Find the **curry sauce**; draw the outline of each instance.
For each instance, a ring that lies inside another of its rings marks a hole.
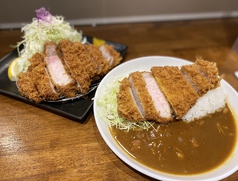
[[[149,167],[163,172],[182,175],[189,174],[196,174],[208,171],[217,167],[227,160],[234,149],[237,139],[237,130],[235,120],[230,110],[227,105],[226,108],[222,111],[198,120],[187,123],[183,121],[177,121],[166,124],[156,123],[148,130],[141,130],[141,129],[126,131],[114,128],[111,129],[113,136],[118,143],[137,160],[143,164]]]

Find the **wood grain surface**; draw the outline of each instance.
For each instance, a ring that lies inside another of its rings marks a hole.
[[[96,126],[93,111],[83,124],[71,120],[0,94],[0,180],[28,180],[32,181],[37,180],[43,181],[50,180],[143,180],[152,180],[152,179],[140,173],[129,166],[122,161],[111,151],[102,138]],[[199,56],[211,61],[217,62],[220,73],[224,75],[224,79],[234,87],[238,92],[238,80],[234,75],[234,71],[238,70],[238,48],[235,48],[234,44],[238,34],[238,19],[212,19],[208,20],[185,21],[173,22],[160,22],[146,23],[105,25],[97,26],[85,26],[75,27],[79,30],[82,30],[84,34],[121,43],[128,44],[128,50],[124,61],[144,56],[158,55],[178,57],[193,61]],[[22,32],[19,30],[0,30],[0,58],[13,50],[12,45],[21,40]],[[224,180],[238,180],[238,171]]]

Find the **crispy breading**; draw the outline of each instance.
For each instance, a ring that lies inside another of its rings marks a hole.
[[[30,71],[25,72],[27,73],[20,73],[18,77],[18,81],[16,82],[18,89],[22,96],[27,98],[33,101],[38,103],[42,101],[35,85],[35,83],[33,79],[32,78],[32,72]]]
[[[92,59],[88,53],[86,47],[86,45],[82,44],[79,42],[74,42],[73,47],[75,50],[79,60],[80,60],[82,64],[85,68],[91,78],[95,77],[97,74],[97,68],[98,68],[96,63],[93,61],[92,60]]]
[[[35,53],[31,59],[29,59],[30,65],[26,73],[21,73],[17,82],[18,89],[21,94],[25,97],[29,98],[31,100],[36,102],[40,102],[44,100],[55,100],[59,98],[59,94],[55,91],[50,79],[48,75],[47,76],[47,71],[45,67],[45,63],[43,61],[43,56],[39,53]]]
[[[45,68],[43,61],[42,63],[38,65],[38,66],[33,69],[35,85],[36,85],[37,89],[42,100],[55,100],[59,99],[59,94],[55,89],[51,81],[49,75],[48,77],[47,70]]]
[[[198,92],[199,96],[201,96],[203,95],[213,87],[213,83],[212,85],[209,80],[204,76],[198,68],[199,67],[195,64],[190,64],[192,65],[185,65],[181,67],[181,70],[185,76],[190,82],[194,87],[197,92]]]
[[[129,80],[131,84],[132,91],[134,95],[134,96],[138,96],[139,101],[142,106],[142,108],[144,111],[144,117],[147,119],[145,120],[150,120],[159,121],[160,119],[159,113],[156,110],[152,99],[146,87],[146,84],[142,76],[142,73],[138,71],[134,72],[129,75]],[[138,106],[138,103],[137,104]]]
[[[37,53],[30,59],[30,66],[29,66],[26,74],[21,74],[17,83],[19,86],[19,92],[24,96],[36,102],[39,102],[45,100],[55,100],[59,99],[63,97],[75,97],[80,91],[83,95],[89,91],[92,81],[96,80],[100,78],[110,71],[111,67],[109,63],[103,55],[99,48],[93,45],[85,45],[78,42],[72,42],[65,39],[59,43],[53,42],[48,42],[44,44],[43,54]],[[114,50],[110,50],[112,56],[114,56],[118,61],[121,60],[120,54]]]
[[[183,75],[181,71],[180,71],[178,67],[168,66],[164,66],[166,67],[152,67],[151,70],[162,91],[165,95],[167,99],[170,103],[175,113],[177,119],[178,119],[185,115],[190,108],[194,105],[199,97],[196,91],[193,87]]]
[[[101,48],[106,50],[108,52],[109,56],[106,56],[110,59],[111,56],[112,60],[108,60],[111,61],[111,68],[112,68],[118,65],[122,60],[122,58],[120,54],[114,49],[113,45],[103,44],[105,45],[100,45],[102,46],[98,48],[101,49]]]
[[[31,71],[33,69],[35,69],[33,68],[39,65],[39,64],[43,62],[43,56],[39,53],[34,54],[29,60],[30,64],[30,66],[29,66],[27,71]]]
[[[64,39],[66,40],[62,40],[59,44],[61,48],[61,50],[63,54],[64,57],[66,53],[69,54],[74,54],[84,67],[84,68],[87,72],[91,78],[97,75],[97,65],[92,59],[88,53],[85,45],[79,42],[72,42],[68,40]]]
[[[165,96],[159,87],[159,86],[151,72],[147,71],[143,71],[145,72],[142,72],[142,76],[145,82],[147,91],[151,97],[156,111],[159,116],[157,120],[154,121],[163,122],[168,122],[172,120],[172,111],[170,105]]]
[[[144,121],[145,119],[140,112],[133,97],[132,92],[130,87],[130,83],[128,79],[129,78],[124,78],[120,83],[120,88],[118,93],[117,94],[118,113],[120,116],[127,120],[132,121]]]
[[[67,97],[74,97],[76,96],[78,91],[78,87],[76,82],[74,78],[71,75],[68,68],[65,64],[62,57],[57,44],[54,42],[48,42],[50,43],[45,43],[44,47],[44,51],[43,57],[44,55],[44,60],[48,73],[49,77],[51,78],[51,82],[53,83],[56,88],[57,92],[62,96]]]
[[[57,100],[59,97],[59,93],[57,93],[53,85],[45,67],[46,67],[45,63],[43,62],[43,58],[44,59],[42,55],[38,53],[36,53],[30,60],[31,66],[35,66],[34,67],[32,70],[33,77],[31,78],[33,79],[36,86],[38,92],[42,100]]]
[[[78,43],[74,43],[68,40],[63,40],[59,43],[60,45],[60,47],[63,54],[63,58],[67,66],[69,67],[70,71],[71,74],[76,81],[77,81],[80,88],[80,92],[84,94],[85,93],[88,91],[91,84],[92,79],[88,72],[90,71],[88,69],[87,71],[88,65],[87,63],[90,58],[84,51],[86,50]],[[84,59],[86,58],[87,60]]]
[[[201,59],[203,58],[198,58],[195,62],[195,63],[199,68],[202,73],[204,73],[204,74],[213,85],[213,88],[215,88],[219,86],[220,85],[219,83],[221,79],[219,76],[219,72],[217,66],[215,62],[212,62]]]
[[[103,76],[108,73],[110,69],[110,65],[108,61],[104,58],[100,50],[95,45],[89,44],[91,45],[85,45],[86,48],[88,52],[92,59],[96,62],[97,66],[97,71],[98,69],[97,75],[99,76]]]

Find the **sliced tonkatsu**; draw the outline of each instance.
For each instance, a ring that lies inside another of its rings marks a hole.
[[[67,66],[69,69],[70,73],[72,76],[76,81],[78,86],[81,93],[85,93],[89,90],[91,83],[92,80],[86,68],[85,64],[85,60],[80,60],[83,58],[85,58],[85,52],[82,52],[81,46],[77,45],[74,43],[67,40],[64,40],[59,43],[63,56],[64,61]],[[87,55],[86,53],[87,59],[90,59]]]
[[[46,43],[44,47],[44,61],[46,65],[46,67],[50,77],[53,84],[56,88],[57,92],[62,96],[69,97],[75,97],[77,92],[77,89],[76,82],[72,77],[68,70],[63,61],[60,53],[57,44],[53,42],[48,42],[50,43]]]
[[[86,50],[86,45],[81,44],[83,43],[78,42],[74,42],[72,47],[73,52],[77,57],[78,63],[79,63],[83,66],[85,70],[88,74],[91,79],[97,75],[97,65],[93,59],[92,61],[92,57],[88,54],[87,48]],[[63,53],[64,55],[69,52],[64,52],[63,50]]]
[[[142,114],[141,109],[137,104],[132,92],[130,83],[128,79],[129,78],[125,78],[119,83],[121,84],[119,93],[117,94],[118,110],[119,114],[125,119],[131,121],[145,121],[144,115]]]
[[[36,102],[41,102],[41,101],[46,99],[51,100],[55,100],[59,98],[59,94],[55,89],[54,85],[52,84],[50,76],[48,74],[45,63],[44,62],[44,58],[40,53],[36,53],[30,60],[29,58],[30,65],[27,72],[25,73],[21,73],[17,82],[18,89],[21,94],[25,97],[27,97],[32,100]]]
[[[147,120],[152,120],[160,122],[166,122],[172,120],[172,112],[170,108],[170,106],[168,102],[165,98],[158,85],[156,81],[150,72],[140,72],[136,71],[138,72],[134,72],[129,75],[129,79],[134,98],[136,101],[136,103],[139,108],[139,110],[145,118]]]
[[[121,62],[122,58],[119,53],[115,50],[113,46],[111,45],[103,44],[105,45],[101,45],[99,48],[99,49],[104,57],[105,58],[106,58],[109,63],[111,67],[112,68],[119,64]]]
[[[200,58],[196,60],[195,63],[198,67],[199,69],[210,82],[212,85],[213,83],[213,88],[215,88],[219,86],[219,83],[221,79],[221,77],[219,77],[219,73],[216,63],[214,62],[207,61]]]
[[[171,121],[172,119],[172,111],[170,105],[165,96],[162,92],[158,84],[153,76],[151,72],[142,72],[142,76],[145,82],[146,87],[148,92],[152,99],[154,107],[155,107],[156,111],[159,116],[158,120],[155,120],[159,122],[164,122]]]
[[[152,67],[151,69],[152,73],[160,87],[162,91],[165,95],[168,101],[171,105],[177,119],[178,119],[184,116],[187,112],[196,102],[199,97],[199,96],[194,88],[184,76],[178,67],[170,66],[167,66],[163,67]]]
[[[106,74],[116,65],[122,60],[120,54],[111,46],[105,45],[104,55],[100,49],[94,45],[86,45],[79,42],[75,42],[65,39],[58,43],[50,42],[44,43],[43,52],[34,54],[29,60],[30,64],[26,72],[22,72],[16,83],[22,96],[26,97],[35,102],[48,101],[64,98],[72,98],[77,97],[78,94],[86,94],[90,89],[92,82],[98,80]],[[111,60],[112,65],[109,64]],[[105,51],[107,55],[105,56]],[[107,59],[110,58],[110,61]]]
[[[99,49],[95,45],[89,44],[91,45],[86,45],[85,47],[92,60],[93,61],[94,61],[97,66],[97,76],[93,79],[97,79],[109,72],[110,68],[110,66],[109,62],[105,58]]]
[[[194,87],[197,92],[199,95],[200,96],[204,95],[208,91],[214,87],[214,86],[202,72],[201,72],[196,64],[192,64],[190,65],[185,65],[181,67],[181,70],[184,75],[188,80]]]
[[[59,94],[56,90],[53,84],[49,75],[48,74],[45,63],[44,62],[44,58],[41,54],[37,53],[29,60],[33,68],[32,70],[32,74],[33,74],[32,78],[39,94],[41,99],[44,100],[56,100],[58,99],[60,95]]]
[[[142,76],[142,73],[140,72],[134,72],[129,75],[129,79],[131,86],[132,91],[134,96],[135,96],[136,102],[139,107],[142,114],[147,120],[157,120],[159,119],[159,115],[156,110],[153,103],[152,99],[146,87],[146,84]]]
[[[17,82],[18,91],[20,92],[23,97],[26,97],[33,101],[38,103],[42,101],[40,97],[39,93],[34,83],[34,80],[32,78],[32,72],[30,71],[25,72],[27,73],[20,73],[19,78],[19,80]]]
[[[26,97],[35,102],[41,102],[40,94],[39,93],[35,84],[35,82],[33,78],[34,77],[33,72],[34,65],[29,65],[28,70],[26,73],[20,73],[18,79],[18,81],[16,83],[18,90],[24,98],[25,97]],[[33,56],[32,59],[39,56],[41,54],[37,54]],[[34,62],[36,61],[32,61],[36,64],[35,65],[37,65],[39,64]]]
[[[141,116],[147,120],[151,120],[161,122],[166,122],[171,121],[174,119],[182,119],[197,102],[199,98],[204,96],[207,92],[218,87],[220,84],[221,77],[219,77],[218,69],[215,63],[199,59],[195,63],[181,66],[182,67],[172,66],[155,66],[151,67],[150,71],[138,71],[130,73],[126,79],[129,79],[130,87],[132,93],[128,94],[127,100],[132,94],[134,102]],[[118,95],[123,95],[125,91],[123,91],[126,84],[129,91],[128,82],[123,81],[119,83],[120,89]],[[122,111],[119,109],[123,108],[123,100],[123,96],[118,101],[118,113],[120,117]],[[123,117],[127,119],[127,113],[133,110],[123,110]],[[133,106],[127,106],[128,109]]]

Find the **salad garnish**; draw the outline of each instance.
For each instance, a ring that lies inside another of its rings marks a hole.
[[[18,63],[20,68],[20,72],[24,72],[28,69],[29,63],[28,59],[32,57],[36,52],[42,53],[45,41],[46,42],[48,42],[53,41],[57,43],[63,39],[68,39],[73,42],[74,42],[78,41],[82,43],[86,43],[86,38],[83,37],[82,32],[80,32],[73,28],[69,23],[64,21],[64,17],[62,16],[54,16],[43,7],[42,8],[35,10],[37,18],[33,18],[32,23],[24,25],[21,30],[24,33],[22,38],[24,39],[20,42],[18,42],[16,46],[18,50],[18,54],[19,58],[17,63]],[[19,48],[23,45],[23,49]]]
[[[119,91],[119,87],[120,83],[119,83],[124,77],[113,78],[106,86],[105,89],[101,94],[97,100],[96,103],[98,106],[98,113],[100,118],[106,122],[109,127],[115,127],[122,130],[128,131],[131,129],[146,129],[146,130],[153,126],[153,122],[147,121],[135,122],[129,121],[119,116],[117,110],[117,96],[116,96]]]

